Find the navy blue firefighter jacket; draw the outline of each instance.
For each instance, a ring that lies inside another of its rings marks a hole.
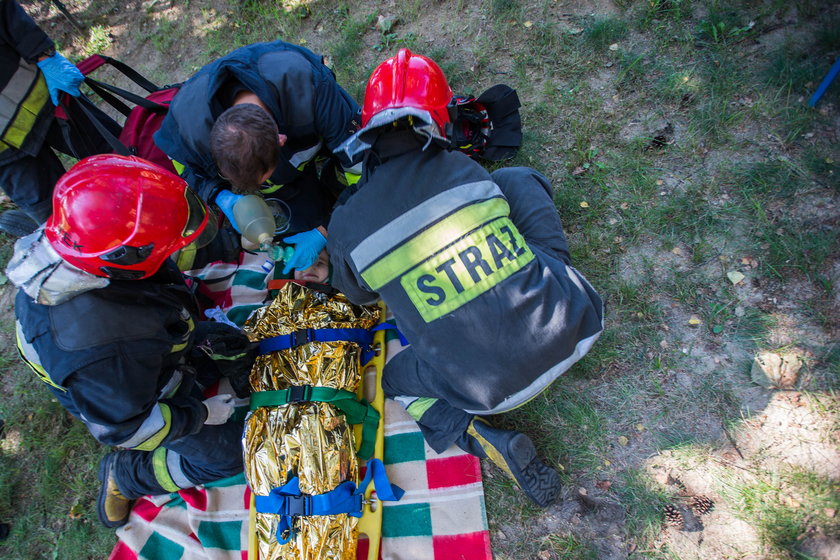
[[[173,100],[169,112],[160,129],[154,136],[155,143],[172,159],[186,167],[182,175],[204,200],[212,203],[220,190],[231,187],[220,175],[210,150],[210,133],[215,120],[228,108],[225,98],[225,86],[235,80],[257,95],[269,109],[278,126],[279,133],[288,136],[286,144],[281,148],[277,168],[268,181],[274,185],[285,185],[299,176],[304,165],[309,162],[324,148],[332,152],[358,128],[360,107],[337,83],[331,70],[323,64],[322,57],[305,48],[279,41],[254,44],[240,48],[204,67],[183,85]],[[346,168],[352,165],[345,155],[334,154]]]
[[[560,218],[553,203],[547,179],[530,168],[505,168],[491,174],[464,154],[447,151],[433,143],[422,149],[424,141],[411,132],[386,133],[387,145],[374,144],[356,191],[334,210],[329,225],[328,251],[333,269],[333,284],[355,304],[369,304],[382,298],[411,345],[388,362],[383,375],[383,388],[387,396],[426,397],[442,399],[452,406],[475,414],[495,414],[515,408],[541,392],[588,351],[603,330],[603,300],[572,265]]]
[[[57,305],[36,304],[22,289],[18,291],[15,303],[18,343],[23,358],[48,384],[61,404],[84,422],[94,437],[103,444],[150,451],[162,444],[198,432],[206,419],[207,412],[191,371],[181,365],[185,354],[192,347],[197,308],[194,298],[173,262],[168,259],[159,272],[145,280],[113,281],[106,287],[87,291]]]

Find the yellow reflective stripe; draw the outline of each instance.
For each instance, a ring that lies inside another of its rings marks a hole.
[[[142,443],[131,448],[134,449],[144,451],[149,451],[156,450],[160,445],[163,440],[168,434],[171,428],[171,411],[168,405],[161,403],[157,403],[158,408],[159,407],[164,424],[162,428]]]
[[[67,392],[67,389],[53,382],[49,375],[41,365],[29,360],[25,355],[21,342],[19,330],[16,333],[16,344],[20,357],[29,368],[39,377],[41,381],[63,392]]]
[[[524,239],[510,220],[504,217],[485,225],[459,240],[401,277],[400,284],[426,323],[450,313],[484,293],[532,261],[534,256]]]
[[[171,350],[171,353],[176,353],[181,351],[185,349],[189,341],[189,334],[194,330],[195,326],[194,321],[191,314],[187,320],[188,328],[187,334],[185,336],[185,341],[182,343],[174,345]]]
[[[360,174],[345,172],[344,175],[345,180],[347,185],[351,185],[355,184],[360,180],[361,176]]]
[[[183,272],[191,270],[194,264],[197,252],[197,246],[195,242],[182,248],[174,254],[171,255],[177,266],[180,271]]]
[[[439,399],[426,397],[416,398],[406,409],[408,413],[414,420],[419,422],[421,418],[435,403]]]
[[[172,163],[178,175],[181,175],[184,171],[186,169],[185,165],[175,160],[170,158],[170,160]]]
[[[176,492],[181,489],[173,480],[169,472],[167,465],[167,448],[158,448],[153,453],[152,457],[154,474],[157,482],[162,488],[168,492]]]
[[[262,194],[270,194],[275,192],[284,186],[283,184],[277,185],[268,182],[259,188]]]
[[[509,214],[509,207],[507,201],[501,198],[494,198],[464,207],[430,227],[361,272],[361,276],[374,291],[408,271],[468,232],[489,221]]]
[[[19,106],[16,114],[9,124],[4,133],[2,140],[15,148],[20,148],[23,144],[27,136],[34,126],[38,116],[47,102],[51,103],[47,86],[43,76],[39,73],[31,89],[23,101]]]

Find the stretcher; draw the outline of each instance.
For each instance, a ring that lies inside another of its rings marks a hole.
[[[366,422],[353,426],[352,445],[360,450],[360,455],[371,455],[361,470],[366,471],[363,481],[355,480],[359,487],[353,486],[356,495],[361,494],[361,510],[352,515],[358,520],[345,519],[353,526],[353,536],[358,535],[358,551],[354,542],[352,546],[352,556],[343,556],[350,553],[346,544],[341,551],[331,549],[329,557],[378,559],[380,550],[382,519],[382,506],[380,497],[387,499],[397,499],[392,491],[402,492],[386,483],[388,479],[380,480],[384,475],[382,464],[384,457],[384,397],[380,388],[382,371],[384,367],[385,330],[374,327],[369,334],[370,340],[364,345],[368,351],[360,354],[359,371],[362,377],[355,394],[358,398],[378,413],[372,422],[369,414],[366,415]],[[272,559],[277,558],[296,557],[295,548],[305,546],[310,549],[319,547],[312,544],[301,545],[307,541],[303,536],[288,546],[280,537],[280,527],[277,531],[277,542],[270,544],[271,548],[264,542],[266,535],[265,525],[267,517],[273,518],[277,516],[266,514],[266,506],[268,499],[265,495],[265,484],[261,487],[263,494],[258,496],[257,492],[252,492],[249,515],[248,550],[250,559],[270,560],[259,552],[268,550]],[[306,329],[312,332],[306,336],[316,339],[338,340],[347,334],[335,334],[337,329]],[[278,337],[283,345],[294,342],[295,337],[301,334],[290,333]],[[290,517],[286,534],[295,528],[291,524],[302,523],[301,518]],[[244,440],[246,448],[246,473],[248,473],[248,443]],[[297,496],[288,497],[284,494],[283,499],[293,503]],[[342,533],[333,526],[326,534]],[[376,480],[376,488],[371,484],[365,484],[371,477]],[[380,307],[377,316],[384,317],[384,307]],[[264,401],[265,393],[257,396],[257,402]],[[285,506],[287,514],[290,508],[285,502],[278,512]],[[283,552],[280,547],[288,547],[288,552]],[[255,407],[253,394],[252,396],[252,411]],[[267,343],[264,339],[260,344],[264,347]],[[278,489],[274,488],[270,495],[275,494]],[[349,413],[346,419],[354,420]],[[326,496],[333,491],[318,495]],[[259,476],[254,471],[251,476]],[[314,504],[315,495],[310,502]],[[254,447],[251,443],[251,449],[260,449]],[[352,470],[354,464],[347,468]],[[317,388],[313,387],[313,391],[317,392]],[[284,337],[291,337],[291,341]],[[383,486],[387,487],[383,493]],[[268,348],[274,348],[269,344]]]

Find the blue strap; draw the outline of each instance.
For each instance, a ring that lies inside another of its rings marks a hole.
[[[372,343],[373,335],[366,329],[343,328],[345,329],[301,329],[287,335],[281,335],[266,339],[259,342],[259,351],[260,355],[292,348],[311,342],[334,342],[343,341],[356,343],[365,348]]]
[[[367,471],[356,492],[363,496],[372,479],[379,500],[386,501],[398,501],[404,494],[404,490],[398,486],[390,483],[384,464],[380,459],[374,458],[367,461]]]
[[[398,337],[402,347],[407,346],[409,342],[397,327],[396,325],[386,322],[380,324],[375,326],[370,329],[371,333],[384,330],[394,330]],[[375,350],[372,346],[362,347],[362,353],[360,357],[360,363],[364,365],[368,363],[376,354]]]
[[[398,328],[395,324],[384,322],[378,325],[377,325],[370,329],[372,333],[373,332],[381,330],[394,330],[398,337],[402,346],[406,346],[410,344],[408,340]]]
[[[301,494],[298,477],[294,477],[281,487],[275,488],[266,496],[255,495],[255,508],[257,512],[275,514],[282,516],[277,531],[277,539],[280,544],[285,544],[294,537],[293,518],[301,516],[346,514],[361,518],[364,495],[368,485],[373,481],[379,500],[395,501],[400,499],[404,493],[401,488],[389,482],[383,463],[378,459],[372,459],[368,462],[366,475],[358,487],[351,481],[345,481],[331,491],[316,495],[307,495]]]

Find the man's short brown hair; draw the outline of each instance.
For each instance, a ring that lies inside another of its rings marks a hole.
[[[279,147],[277,126],[270,114],[255,104],[243,103],[234,106],[223,112],[213,125],[210,138],[211,152],[221,175],[237,190],[249,193],[258,191],[260,178],[276,167]]]

